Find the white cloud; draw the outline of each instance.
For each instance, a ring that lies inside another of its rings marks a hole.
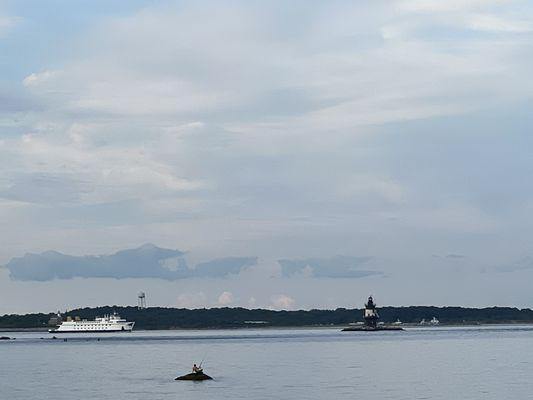
[[[448,0],[444,1],[436,0],[405,0],[397,2],[400,9],[411,12],[437,12],[435,13],[466,11],[486,7],[495,4],[499,4],[507,2],[507,0]]]
[[[527,33],[533,31],[532,24],[528,21],[514,21],[506,19],[493,15],[475,15],[470,18],[469,25],[472,30],[500,32],[523,33]]]
[[[457,55],[438,43],[428,41],[415,29],[420,23],[402,9],[371,14],[363,23],[370,32],[401,32],[386,37],[402,37],[402,32],[411,30],[409,42],[379,43],[359,49],[345,39],[361,34],[355,24],[342,24],[338,19],[347,15],[360,19],[361,7],[347,7],[340,12],[332,8],[302,27],[304,34],[286,33],[280,40],[270,35],[272,23],[281,23],[270,7],[242,9],[242,13],[230,12],[223,7],[217,8],[218,15],[197,5],[183,8],[152,7],[127,17],[109,19],[93,37],[86,38],[87,56],[65,64],[60,72],[48,70],[34,73],[23,79],[37,97],[42,96],[45,112],[37,116],[38,124],[52,126],[39,141],[47,145],[58,167],[75,163],[74,173],[82,175],[78,168],[93,172],[96,177],[83,176],[83,180],[93,182],[99,192],[112,185],[120,191],[152,193],[154,184],[160,190],[195,190],[210,184],[221,187],[227,184],[214,177],[208,166],[229,161],[221,154],[208,152],[215,136],[208,129],[222,131],[216,135],[229,142],[219,150],[237,157],[306,151],[315,152],[329,145],[333,149],[343,142],[342,137],[361,135],[363,126],[467,112],[512,91],[520,80],[516,74],[510,74],[507,60],[511,55],[494,58],[494,47],[471,42],[467,51]],[[400,186],[385,176],[368,183],[375,192],[397,198],[402,197]],[[44,155],[26,152],[12,157],[36,158],[33,164],[42,165]],[[204,181],[191,176],[199,170],[210,176]],[[467,8],[482,7],[480,2],[469,2]],[[226,129],[238,126],[238,132],[232,136]],[[195,138],[191,132],[208,132]],[[65,134],[70,138],[71,144],[64,143]],[[74,160],[87,159],[83,166]],[[435,6],[443,7],[441,2],[430,2]],[[206,24],[191,24],[199,19]],[[64,157],[69,151],[74,157]]]
[[[404,202],[406,198],[405,188],[398,183],[384,177],[375,176],[360,174],[356,174],[350,177],[344,177],[342,186],[339,183],[339,190],[335,195],[341,198],[353,198],[359,196],[367,196],[378,199],[378,198],[393,204],[399,204]]]
[[[407,225],[428,230],[437,230],[441,232],[449,231],[459,233],[489,233],[498,231],[500,223],[497,219],[474,207],[470,206],[457,205],[455,206],[450,205],[441,207],[425,208],[421,207],[414,210],[408,210],[401,216]]]
[[[257,302],[255,298],[255,296],[254,298],[253,296],[249,298],[247,306],[252,309],[256,307]]]
[[[225,291],[219,296],[218,301],[218,305],[223,306],[228,306],[232,304],[234,300],[233,294],[231,292]]]
[[[294,308],[295,304],[295,300],[289,296],[282,294],[278,295],[276,295],[271,297],[271,304],[273,308],[277,309],[281,309],[290,310]]]
[[[177,308],[201,308],[206,306],[207,302],[207,297],[204,292],[200,291],[199,292],[187,293],[183,293],[178,296],[176,304]]]
[[[200,109],[207,110],[225,104],[230,105],[234,100],[223,93],[217,93],[197,87],[193,83],[177,78],[169,78],[165,79],[143,75],[139,76],[127,76],[127,71],[116,71],[114,80],[108,81],[102,75],[90,76],[87,85],[81,85],[76,88],[80,95],[73,98],[65,105],[67,110],[74,112],[80,111],[101,114],[114,114],[120,116],[130,116],[151,115],[155,116],[176,114],[193,113]],[[74,74],[69,79],[86,79],[85,70],[77,78]],[[105,76],[109,71],[102,71]]]
[[[15,26],[20,19],[21,18],[10,16],[6,16],[0,15],[0,37],[4,36],[7,32]]]
[[[68,141],[56,138],[52,135],[28,134],[18,139],[10,139],[4,159],[11,160],[11,170],[4,171],[4,177],[22,173],[27,175],[35,173],[58,177],[67,176],[72,180],[82,182],[85,189],[78,193],[81,202],[88,204],[107,201],[117,201],[133,198],[157,197],[164,193],[173,193],[181,191],[193,191],[202,187],[202,183],[180,177],[172,167],[157,160],[157,156],[152,154],[152,150],[142,144],[124,147],[115,145],[95,146],[88,143],[87,136],[91,134],[91,127],[82,128],[77,123],[66,131]],[[21,171],[15,174],[14,170]]]
[[[24,86],[29,87],[31,87],[39,85],[44,83],[48,81],[57,75],[57,72],[53,71],[46,70],[41,72],[35,73],[33,73],[24,78],[22,82]]]
[[[159,117],[175,125],[185,124],[202,113],[225,123],[243,120],[274,123],[287,127],[283,133],[289,136],[296,126],[299,130],[344,130],[358,126],[460,113],[470,109],[471,101],[465,94],[491,88],[490,83],[499,78],[513,85],[515,81],[506,74],[493,75],[482,71],[487,59],[500,63],[494,56],[495,49],[473,41],[468,43],[468,53],[454,55],[446,46],[425,39],[425,32],[417,32],[417,26],[441,24],[443,28],[453,32],[455,28],[446,21],[417,19],[405,11],[377,14],[364,23],[370,31],[379,32],[387,39],[400,38],[409,30],[409,42],[381,43],[360,50],[345,39],[361,34],[353,25],[337,24],[339,15],[331,10],[305,27],[305,35],[286,35],[281,42],[270,35],[271,23],[279,23],[268,6],[261,7],[259,13],[252,7],[243,10],[246,19],[221,8],[217,10],[228,18],[225,22],[201,7],[191,6],[178,12],[175,8],[155,7],[126,18],[110,20],[92,40],[99,44],[90,48],[87,58],[65,66],[59,79],[54,79],[53,103],[67,113],[83,113],[93,116],[122,118]],[[54,78],[53,71],[30,74],[23,82],[30,87]],[[512,29],[500,20],[479,20],[478,16],[471,24],[480,28],[498,22],[500,28]],[[347,17],[359,18],[360,8],[355,6],[345,10]],[[430,2],[436,6],[450,8],[449,2]],[[336,42],[343,44],[330,49],[330,44]],[[478,106],[483,103],[484,95],[477,99]],[[205,21],[205,24],[191,24],[191,21]],[[474,70],[477,79],[468,79]],[[503,90],[501,86],[495,89],[494,95]],[[337,25],[327,33],[321,31]],[[320,40],[314,47],[310,44]]]

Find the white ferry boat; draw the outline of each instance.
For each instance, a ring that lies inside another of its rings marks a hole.
[[[135,322],[129,322],[121,318],[118,314],[114,313],[110,315],[105,315],[102,317],[96,317],[94,321],[84,320],[80,320],[77,316],[74,320],[69,316],[66,321],[59,322],[57,328],[48,330],[51,333],[72,333],[95,332],[132,332]]]

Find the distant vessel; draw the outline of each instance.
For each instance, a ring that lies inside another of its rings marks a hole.
[[[356,326],[350,326],[346,328],[342,329],[342,331],[373,331],[392,330],[396,331],[399,330],[403,330],[403,328],[397,324],[391,325],[386,325],[382,322],[378,323],[379,315],[377,311],[376,306],[373,300],[372,296],[370,296],[365,306],[363,314],[364,320],[364,324]]]
[[[424,319],[422,319],[419,323],[419,325],[428,326],[426,325],[432,326],[436,326],[440,324],[440,321],[435,317],[433,317],[429,322]]]
[[[118,314],[114,313],[110,315],[105,315],[102,317],[96,317],[95,320],[91,321],[85,319],[81,320],[78,316],[74,319],[68,316],[66,321],[61,321],[61,317],[59,314],[57,318],[58,323],[57,327],[53,329],[49,329],[49,333],[72,333],[95,332],[132,332],[135,322],[129,322],[125,319],[122,319]]]

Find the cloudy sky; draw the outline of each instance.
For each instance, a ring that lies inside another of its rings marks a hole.
[[[527,282],[533,280],[533,78],[533,6],[528,1],[480,0],[330,1],[66,1],[5,1],[0,2],[0,261],[0,313],[36,311],[99,304],[135,304],[137,291],[146,290],[149,304],[192,307],[227,305],[281,308],[358,306],[372,292],[380,304],[403,305],[416,304],[488,306],[497,305],[533,306],[533,292]],[[131,268],[120,262],[139,252],[143,254]]]

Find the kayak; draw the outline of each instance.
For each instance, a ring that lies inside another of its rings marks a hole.
[[[175,380],[185,380],[196,381],[211,380],[212,378],[204,373],[203,372],[195,373],[194,372],[175,378]]]

